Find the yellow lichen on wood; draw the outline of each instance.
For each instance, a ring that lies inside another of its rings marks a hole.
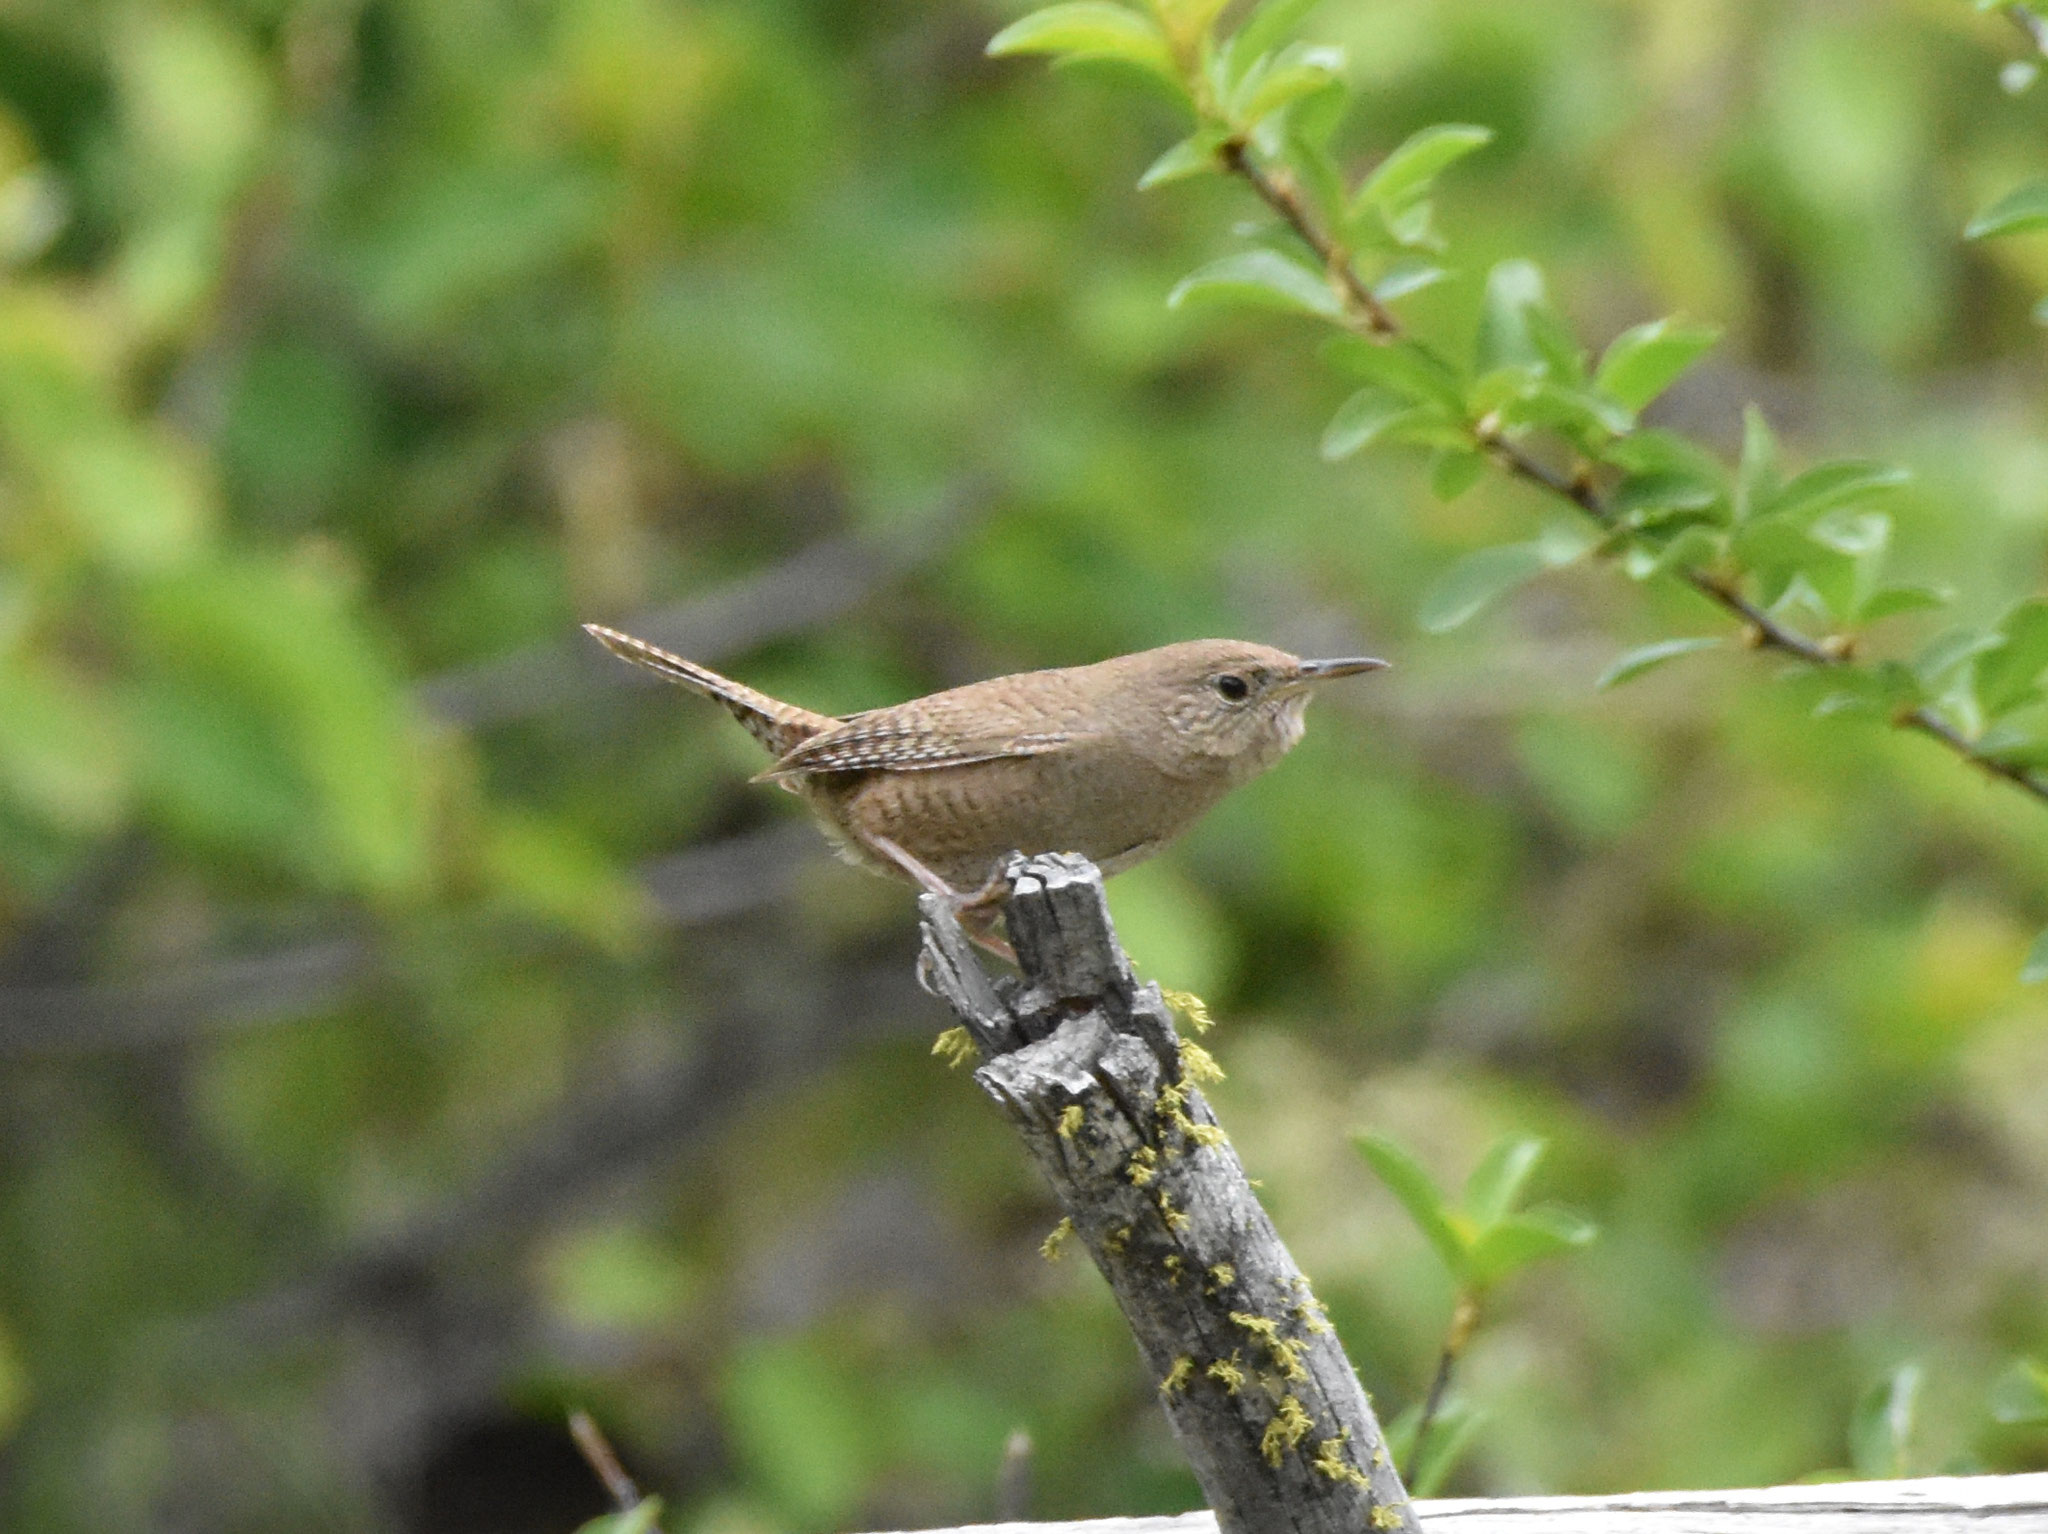
[[[1184,1078],[1188,1081],[1200,1084],[1212,1084],[1224,1080],[1226,1075],[1206,1048],[1191,1041],[1183,1041],[1181,1048]]]
[[[1238,1363],[1239,1354],[1234,1352],[1230,1360],[1219,1359],[1211,1363],[1205,1371],[1206,1376],[1219,1382],[1229,1395],[1236,1395],[1247,1378]]]
[[[1113,1257],[1121,1257],[1125,1251],[1132,1232],[1130,1225],[1115,1229],[1104,1239],[1103,1248],[1106,1255]]]
[[[1228,1135],[1217,1125],[1191,1122],[1185,1131],[1188,1137],[1199,1149],[1216,1149],[1229,1144]]]
[[[1295,1382],[1304,1382],[1310,1377],[1302,1360],[1306,1345],[1295,1339],[1280,1339],[1270,1344],[1270,1350],[1275,1363],[1286,1378]]]
[[[1166,1005],[1182,1018],[1198,1033],[1207,1033],[1214,1025],[1214,1020],[1202,999],[1192,992],[1162,988],[1161,995]]]
[[[1277,1323],[1268,1318],[1245,1312],[1231,1312],[1230,1319],[1263,1343],[1281,1374],[1290,1381],[1303,1382],[1309,1377],[1302,1359],[1306,1347],[1301,1341],[1280,1337]]]
[[[1194,1368],[1194,1361],[1191,1356],[1183,1355],[1176,1359],[1170,1370],[1160,1384],[1159,1389],[1162,1396],[1170,1396],[1177,1390],[1184,1390],[1193,1376]]]
[[[1063,1217],[1043,1241],[1040,1248],[1041,1256],[1049,1262],[1058,1262],[1063,1255],[1064,1243],[1076,1232],[1072,1217]]]
[[[1322,1440],[1317,1447],[1317,1454],[1311,1462],[1314,1469],[1331,1480],[1347,1483],[1370,1490],[1370,1477],[1344,1457],[1343,1450],[1350,1437],[1350,1431],[1347,1427],[1339,1436]]]
[[[1180,1235],[1192,1227],[1192,1220],[1186,1213],[1175,1207],[1169,1193],[1163,1188],[1158,1191],[1157,1200],[1160,1215],[1170,1232]]]
[[[1248,1312],[1236,1311],[1230,1313],[1230,1320],[1237,1325],[1270,1346],[1279,1340],[1277,1324],[1271,1319]]]
[[[1063,1109],[1057,1122],[1056,1131],[1061,1138],[1071,1139],[1083,1124],[1085,1115],[1080,1103],[1074,1103]]]
[[[1208,1275],[1213,1284],[1219,1288],[1227,1287],[1235,1283],[1236,1277],[1234,1266],[1227,1262],[1212,1265],[1208,1271]]]
[[[1373,1508],[1370,1519],[1373,1528],[1380,1530],[1390,1530],[1400,1527],[1404,1521],[1401,1513],[1390,1504],[1382,1503]]]
[[[1322,1302],[1310,1293],[1299,1303],[1293,1307],[1293,1314],[1302,1324],[1305,1330],[1312,1334],[1328,1334],[1333,1331]]]
[[[961,1064],[980,1059],[979,1051],[969,1031],[963,1026],[956,1026],[942,1032],[935,1041],[931,1053],[945,1060],[949,1067],[956,1068]]]
[[[1151,1146],[1141,1146],[1132,1156],[1126,1168],[1126,1176],[1134,1186],[1145,1187],[1157,1177],[1159,1159],[1158,1154]]]
[[[1313,1423],[1300,1402],[1293,1394],[1283,1396],[1261,1439],[1261,1452],[1271,1467],[1278,1468],[1286,1451],[1297,1447],[1313,1428]]]

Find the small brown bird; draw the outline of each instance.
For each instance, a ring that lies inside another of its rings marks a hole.
[[[844,857],[947,898],[984,945],[1003,950],[986,936],[1004,865],[1014,852],[1078,851],[1112,875],[1158,852],[1233,788],[1273,766],[1301,739],[1311,687],[1322,681],[1384,668],[1379,659],[1305,660],[1271,647],[1233,640],[1192,640],[1077,667],[1005,675],[843,718],[820,714],[777,700],[636,638],[593,623],[585,629],[615,654],[722,703],[775,758],[756,780],[772,782],[803,797]]]

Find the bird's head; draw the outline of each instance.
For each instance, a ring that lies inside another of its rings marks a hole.
[[[1154,699],[1160,715],[1168,722],[1173,749],[1213,768],[1221,758],[1235,779],[1247,778],[1272,765],[1302,738],[1305,708],[1314,689],[1325,681],[1387,668],[1387,661],[1366,657],[1310,661],[1271,647],[1235,640],[1196,640],[1168,646],[1128,658],[1141,664],[1133,681]]]

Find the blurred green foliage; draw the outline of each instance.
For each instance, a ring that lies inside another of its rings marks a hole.
[[[898,1527],[987,1517],[1006,1435],[1032,1432],[1034,1516],[1176,1510],[1195,1496],[1099,1280],[1035,1254],[1054,1217],[992,1113],[925,1053],[942,1019],[911,992],[908,900],[769,834],[711,865],[656,861],[782,822],[723,717],[564,658],[576,619],[625,622],[842,545],[877,551],[850,603],[796,581],[754,625],[694,607],[709,661],[812,706],[847,711],[977,676],[1215,632],[1322,650],[1367,641],[1399,669],[1323,704],[1293,758],[1112,894],[1142,964],[1217,1010],[1218,1107],[1382,1406],[1396,1413],[1430,1376],[1452,1282],[1345,1142],[1369,1124],[1437,1166],[1468,1166],[1510,1129],[1553,1147],[1535,1191],[1597,1217],[1599,1243],[1513,1279],[1461,1368],[1486,1417],[1453,1491],[1761,1483],[1866,1462],[2048,1466],[2033,1360],[2048,1355],[2048,1003],[2016,976],[2048,909],[2048,814],[1943,755],[1729,645],[1599,692],[1618,655],[1717,628],[1696,594],[1572,563],[1585,538],[1529,488],[1390,450],[1359,451],[1390,417],[1312,357],[1318,321],[1166,298],[1192,271],[1239,279],[1254,201],[1219,177],[1133,188],[1190,124],[1115,60],[1048,72],[982,55],[1023,6],[699,0],[19,0],[0,16],[0,1523],[27,1528],[570,1529],[604,1503],[536,1480],[567,1402],[590,1404],[679,1531]],[[1896,582],[1953,588],[1953,608],[1886,618],[1886,655],[2037,609],[2048,539],[2038,234],[1966,243],[1964,225],[2048,163],[2048,99],[1999,87],[2019,34],[1957,0],[1876,0],[1848,11],[1777,0],[1329,0],[1306,26],[1357,98],[1326,143],[1352,182],[1406,141],[1360,212],[1447,247],[1400,313],[1462,348],[1542,295],[1595,356],[1633,334],[1601,386],[1629,410],[1709,325],[1723,336],[1643,417],[1735,464],[1881,460],[1913,475],[1883,492]],[[1960,646],[1949,670],[2021,709],[2028,683]],[[1335,69],[1311,50],[1275,96]],[[1520,584],[1478,579],[1503,546]],[[1426,232],[1413,192],[1438,160]]]

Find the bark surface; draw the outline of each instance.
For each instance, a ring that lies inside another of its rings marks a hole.
[[[1197,1085],[1204,1055],[1183,1043],[1157,986],[1138,984],[1112,930],[1098,870],[1071,854],[1013,861],[1006,923],[1022,976],[991,979],[944,906],[927,896],[922,979],[954,1009],[982,1052],[976,1080],[1016,1126],[1085,1248],[1117,1297],[1172,1426],[1223,1534],[1348,1534],[1418,1527],[1364,1391],[1302,1273],[1277,1235]]]

